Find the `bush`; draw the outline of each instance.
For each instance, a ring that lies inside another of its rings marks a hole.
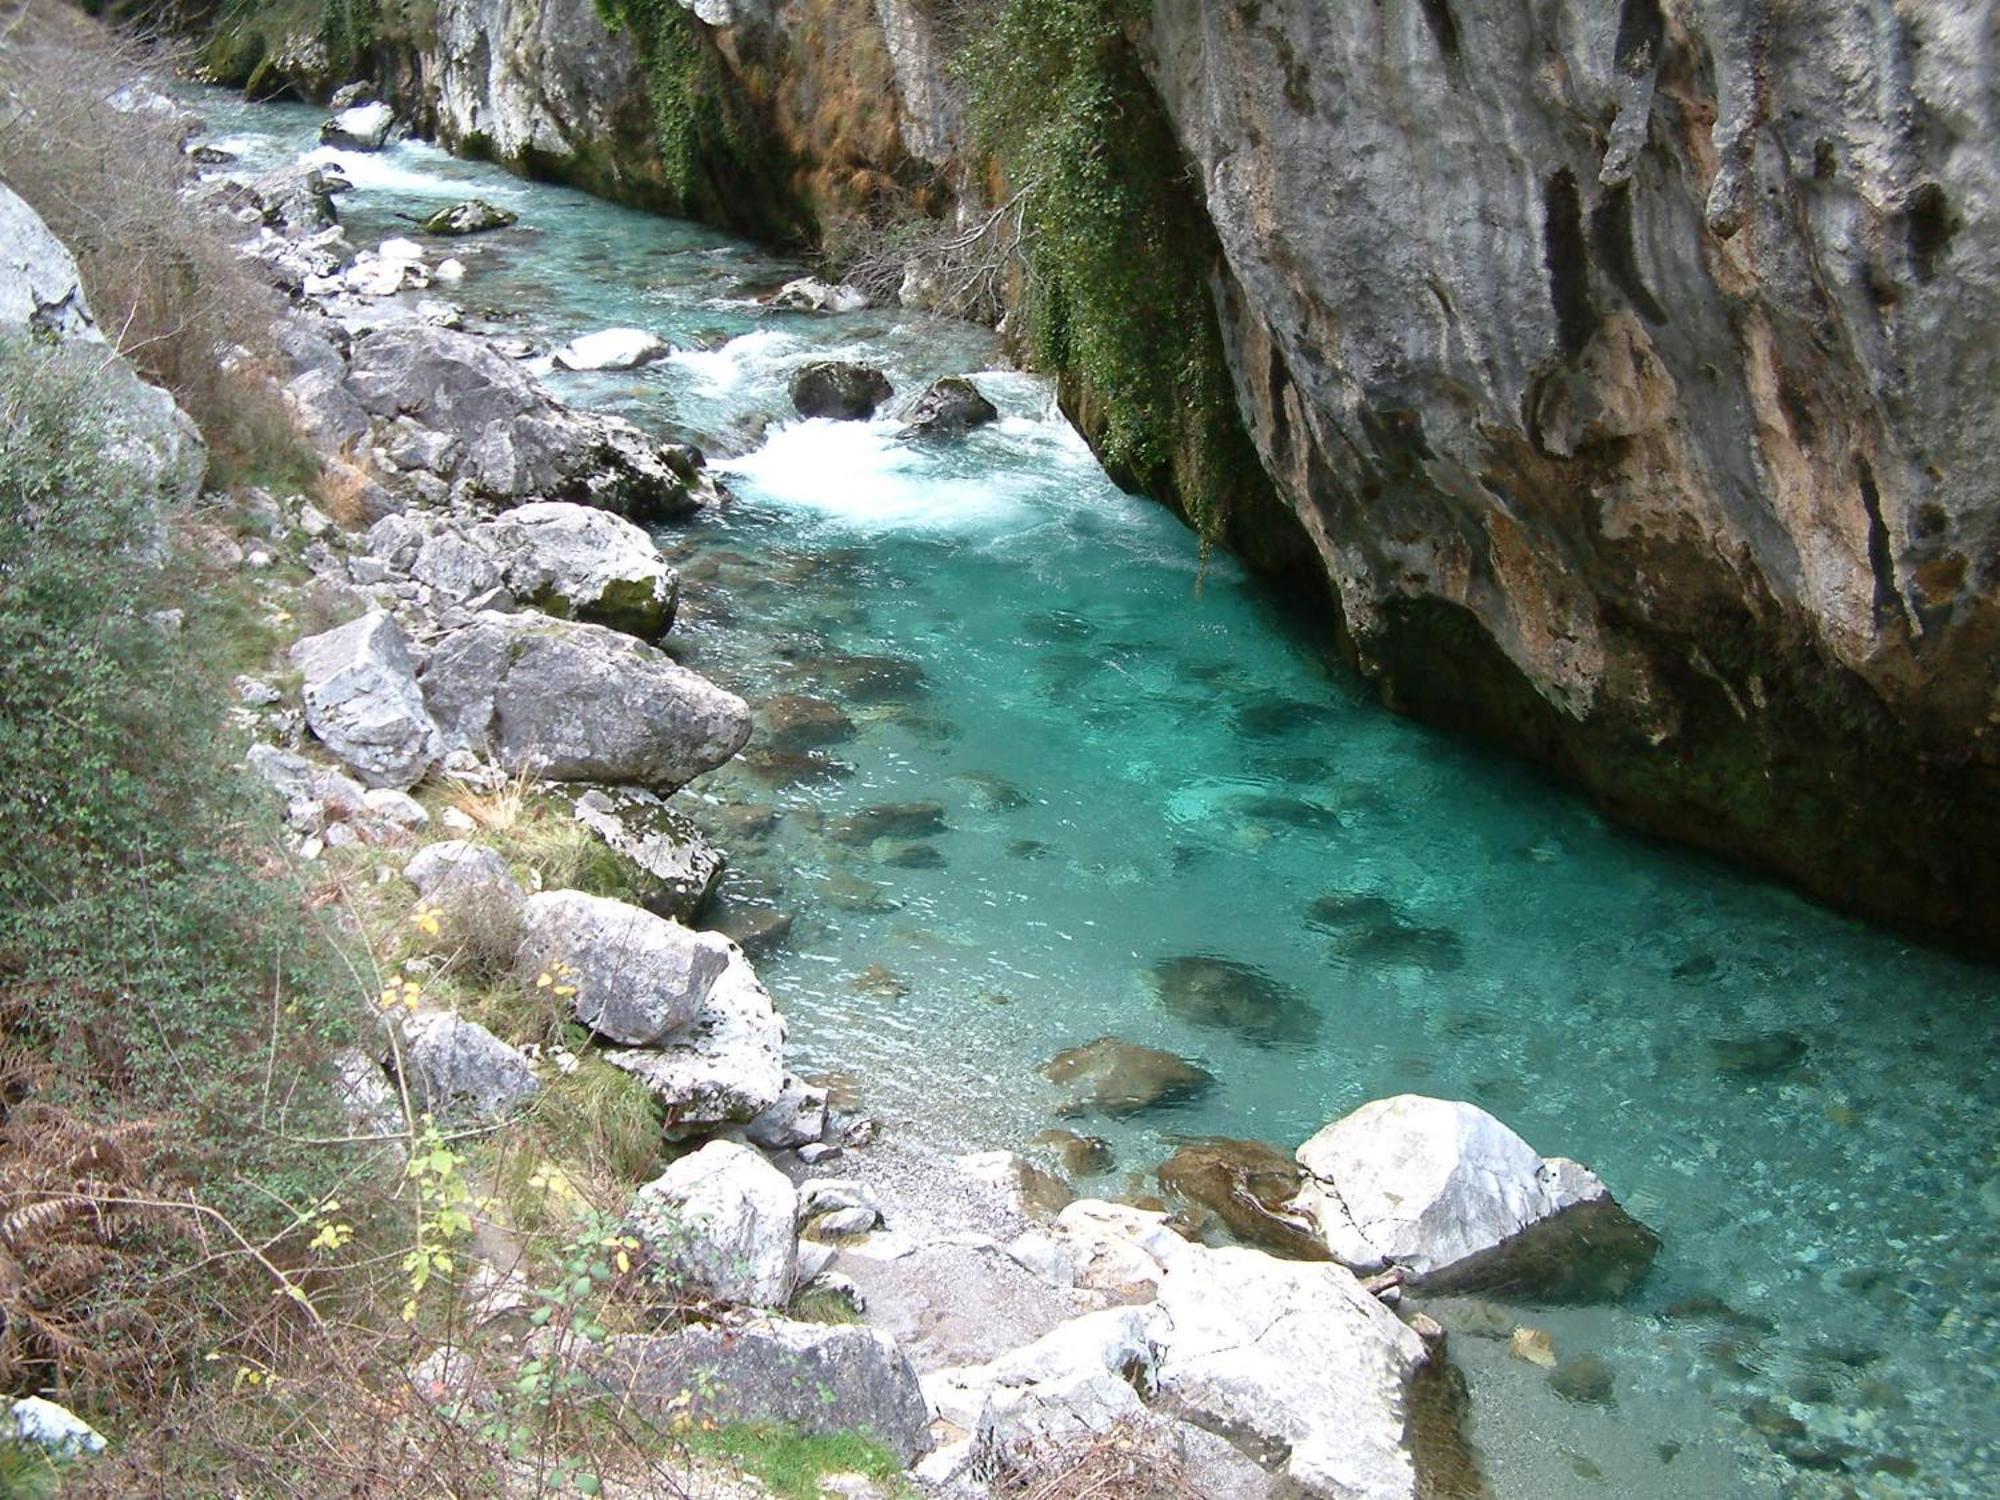
[[[76,257],[87,296],[103,330],[145,378],[172,391],[208,439],[217,482],[305,484],[318,467],[298,437],[273,377],[280,365],[269,332],[280,306],[275,292],[198,207],[180,195],[191,170],[180,148],[184,125],[176,113],[135,104],[128,92],[144,61],[164,68],[173,58],[146,55],[54,0],[28,0],[0,52],[0,156],[8,184],[30,204]]]
[[[288,1221],[282,1203],[314,1202],[343,1161],[338,1153],[301,1152],[281,1139],[275,1117],[300,1134],[338,1133],[318,1064],[344,1013],[317,978],[321,959],[288,880],[250,868],[275,837],[260,806],[251,802],[223,732],[223,688],[200,651],[203,602],[173,567],[156,495],[104,451],[94,351],[35,347],[0,343],[0,1027],[4,1027],[6,1148],[0,1151],[0,1288],[18,1291],[33,1278],[26,1238],[62,1183],[120,1203],[197,1192],[212,1208],[252,1227]],[[157,1385],[186,1349],[180,1331],[201,1300],[182,1282],[164,1310],[137,1289],[191,1219],[181,1212],[99,1218],[89,1236],[118,1266],[72,1263],[60,1286],[45,1286],[43,1331],[10,1307],[0,1380],[18,1384],[24,1364],[63,1377],[94,1373],[122,1387]],[[172,634],[148,613],[181,605],[194,628]]]

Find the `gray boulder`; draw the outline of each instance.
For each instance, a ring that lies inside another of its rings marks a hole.
[[[781,1318],[761,1318],[740,1326],[687,1328],[670,1334],[621,1336],[610,1340],[598,1368],[605,1387],[664,1416],[720,1424],[751,1422],[779,1423],[812,1436],[859,1431],[874,1436],[907,1464],[930,1448],[929,1415],[915,1369],[890,1336],[872,1328],[801,1323]]]
[[[476,529],[474,541],[493,555],[507,587],[515,597],[547,613],[597,623],[652,641],[671,627],[678,598],[678,575],[664,560],[650,537],[635,524],[599,509],[558,501],[544,501],[518,506]]]
[[[471,199],[441,209],[425,218],[420,226],[426,233],[445,236],[467,235],[510,226],[517,222],[518,215],[512,211],[481,199]]]
[[[388,104],[377,101],[354,105],[341,111],[323,124],[320,131],[321,143],[366,151],[380,150],[384,145],[395,122],[394,111]]]
[[[633,905],[572,890],[543,892],[528,898],[518,965],[524,984],[534,988],[548,974],[559,988],[575,990],[568,1000],[577,1019],[611,1041],[643,1047],[691,1025],[732,958],[728,943],[717,936],[695,932]]]
[[[541,1087],[524,1056],[516,1049],[505,1044],[484,1027],[450,1012],[434,1012],[410,1017],[401,1023],[402,1054],[412,1092],[422,1100],[424,1108],[438,1115],[467,1114],[480,1119],[495,1119],[513,1113],[536,1095]]]
[[[659,1178],[637,1190],[625,1224],[644,1243],[654,1263],[686,1289],[718,1301],[758,1307],[780,1307],[790,1301],[797,1274],[797,1196],[790,1182],[755,1149],[718,1139],[673,1163]]]
[[[541,617],[482,613],[438,641],[422,673],[423,694],[450,748],[467,748],[495,759],[509,770],[530,769],[550,779],[612,782],[671,789],[730,759],[748,739],[751,718],[743,701],[632,638],[598,626]]]
[[[377,610],[336,629],[300,640],[291,649],[291,660],[304,676],[302,693],[307,723],[315,735],[369,786],[405,788],[422,779],[442,753],[438,728],[425,706],[403,633],[389,612]]]
[[[908,424],[899,435],[906,437],[956,437],[997,419],[998,411],[969,380],[959,377],[944,377],[934,382],[910,409]]]
[[[335,226],[338,221],[332,198],[352,187],[337,169],[294,163],[260,175],[249,184],[248,192],[259,207],[264,222],[290,237],[303,238]]]
[[[822,1140],[827,1128],[829,1095],[826,1089],[809,1084],[788,1073],[784,1078],[778,1099],[748,1123],[744,1134],[752,1144],[767,1150],[784,1150]]]
[[[1659,1247],[1658,1238],[1619,1208],[1600,1179],[1574,1160],[1541,1157],[1523,1139],[1487,1112],[1463,1102],[1402,1095],[1367,1104],[1322,1129],[1295,1153],[1308,1176],[1295,1205],[1316,1220],[1333,1258],[1361,1272],[1402,1265],[1426,1291],[1509,1291],[1562,1299],[1619,1295],[1642,1279]]]
[[[668,1137],[674,1138],[734,1123],[748,1123],[771,1109],[784,1094],[787,1074],[784,1065],[785,1024],[748,961],[732,951],[731,962],[710,990],[693,1023],[651,1047],[605,1051],[604,1060],[638,1077],[666,1107]]]
[[[852,286],[835,285],[815,277],[804,277],[787,283],[770,299],[769,306],[776,310],[810,312],[849,312],[863,310],[870,306],[870,300],[866,293]]]
[[[570,410],[544,392],[527,373],[476,337],[418,321],[377,328],[355,339],[348,385],[364,409],[377,418],[409,417],[419,426],[458,440],[440,477],[463,482],[475,497],[504,506],[531,499],[563,499],[596,506],[641,520],[671,519],[692,513],[708,493],[683,450],[655,442],[622,418]]]
[[[470,888],[493,888],[507,893],[520,904],[528,899],[501,856],[495,850],[463,840],[444,840],[425,845],[404,865],[404,875],[426,901],[434,901],[455,890]]]
[[[892,397],[893,389],[885,374],[873,368],[845,361],[816,361],[799,367],[790,381],[790,396],[797,411],[806,418],[823,417],[839,420],[864,420],[873,416],[878,406]]]
[[[703,910],[726,865],[725,855],[685,818],[652,792],[630,787],[556,788],[556,795],[570,795],[573,815],[628,867],[627,882],[637,903],[662,916],[689,922]]]
[[[122,358],[110,351],[87,303],[74,258],[24,200],[0,183],[0,332],[44,338],[76,347],[72,359],[88,362],[97,423],[102,427],[106,450],[156,489],[169,506],[189,503],[198,495],[206,470],[206,449],[194,423],[167,392],[145,383]]]

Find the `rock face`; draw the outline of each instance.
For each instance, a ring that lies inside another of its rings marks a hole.
[[[891,1338],[876,1330],[853,1326],[824,1326],[771,1317],[735,1327],[695,1328],[660,1336],[624,1336],[609,1341],[603,1367],[606,1385],[624,1396],[700,1423],[777,1422],[812,1435],[860,1431],[870,1434],[908,1463],[929,1449],[928,1411],[915,1371]]]
[[[406,788],[421,779],[442,753],[438,728],[426,707],[403,633],[387,610],[376,610],[338,629],[299,640],[291,650],[291,660],[304,676],[302,692],[307,724],[321,741],[370,786]]]
[[[167,392],[143,382],[124,360],[109,354],[85,296],[74,259],[32,208],[9,188],[0,183],[0,333],[48,338],[80,347],[96,374],[91,384],[110,451],[155,485],[169,506],[191,502],[199,492],[206,470],[206,449],[193,422]]]
[[[717,1139],[672,1164],[664,1174],[638,1191],[626,1220],[656,1261],[694,1291],[724,1302],[763,1307],[784,1306],[792,1296],[797,1264],[797,1196],[790,1182],[754,1149]]]
[[[570,1006],[579,1021],[613,1042],[644,1046],[694,1022],[715,983],[730,963],[730,947],[721,937],[696,933],[628,903],[566,890],[540,893],[528,898],[519,966],[523,983],[533,988],[545,973],[553,978],[550,987],[571,990]]]
[[[1360,663],[1394,705],[1505,739],[1576,777],[1627,818],[1771,865],[1842,903],[1994,941],[2000,889],[1974,872],[2000,838],[2000,730],[1993,715],[2000,454],[1992,403],[1962,399],[1989,371],[2000,328],[2000,283],[1983,272],[2000,237],[2000,180],[1990,150],[1995,65],[1976,0],[1901,9],[1891,22],[1846,2],[1524,7],[1493,3],[1236,9],[1160,0],[1142,53],[1196,173],[1223,254],[1217,301],[1242,409]]]
[[[654,789],[673,789],[729,759],[747,741],[751,722],[744,702],[674,663],[657,650],[602,627],[566,621],[485,612],[438,641],[421,677],[424,696],[443,731],[446,744],[490,755],[512,770],[530,767],[549,779],[630,783]]]
[[[1329,1125],[1299,1148],[1296,1159],[1309,1176],[1296,1205],[1313,1216],[1334,1259],[1361,1272],[1402,1265],[1425,1290],[1514,1292],[1549,1299],[1617,1296],[1642,1280],[1659,1246],[1657,1237],[1622,1211],[1593,1172],[1566,1158],[1544,1158],[1493,1116],[1466,1103],[1402,1095],[1369,1103]]]
[[[870,367],[842,361],[818,361],[804,365],[791,377],[790,396],[797,411],[806,418],[823,417],[839,420],[864,420],[873,416],[878,406],[892,397],[893,389],[885,374]]]
[[[423,466],[464,484],[475,498],[505,505],[533,499],[567,500],[596,506],[640,520],[668,519],[690,513],[697,506],[685,460],[620,418],[571,410],[552,400],[525,372],[476,337],[422,323],[398,323],[355,339],[347,385],[364,410],[380,419],[406,418],[437,439]]]

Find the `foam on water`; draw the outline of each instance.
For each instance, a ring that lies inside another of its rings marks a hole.
[[[382,165],[392,172],[342,203],[357,244],[406,227],[398,217],[451,194],[515,195],[523,226],[482,239],[460,297],[508,312],[504,331],[544,341],[637,322],[699,352],[620,378],[550,376],[554,388],[725,451],[734,505],[662,540],[688,579],[676,654],[756,701],[784,691],[838,700],[855,732],[813,758],[742,759],[681,796],[770,807],[772,832],[729,834],[728,906],[794,916],[790,945],[760,960],[804,1066],[855,1073],[890,1128],[947,1148],[1020,1146],[1056,1120],[1038,1065],[1059,1048],[1111,1033],[1197,1057],[1219,1077],[1213,1093],[1161,1115],[1070,1122],[1110,1140],[1120,1165],[1087,1191],[1145,1189],[1151,1166],[1188,1135],[1246,1135],[1289,1146],[1364,1099],[1406,1090],[1473,1099],[1547,1150],[1585,1158],[1666,1241],[1651,1281],[1617,1307],[1438,1308],[1449,1327],[1530,1323],[1611,1366],[1616,1404],[1566,1401],[1500,1341],[1454,1332],[1451,1356],[1472,1382],[1472,1432],[1498,1497],[1977,1496],[2000,1492],[2000,985],[1994,972],[1856,925],[1746,874],[1625,834],[1515,762],[1383,713],[1314,634],[1155,506],[1114,490],[1032,377],[991,371],[995,342],[980,331],[883,310],[833,317],[772,313],[752,298],[799,270],[710,234],[401,147]],[[960,444],[900,443],[894,418],[849,425],[792,420],[784,379],[806,357],[860,358],[889,372],[901,406],[936,375],[971,371],[1004,417]],[[1256,971],[1259,1024],[1247,1027],[1173,1003],[1157,964],[1196,954]],[[316,113],[204,100],[260,161],[310,148]],[[843,813],[934,800],[941,817],[921,836],[856,846],[835,836]]]

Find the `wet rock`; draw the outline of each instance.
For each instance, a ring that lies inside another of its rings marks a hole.
[[[1163,1050],[1104,1037],[1057,1054],[1043,1067],[1044,1076],[1064,1088],[1066,1098],[1060,1112],[1071,1114],[1098,1112],[1120,1117],[1194,1100],[1214,1085],[1214,1075],[1190,1061]]]
[[[413,1015],[401,1022],[403,1060],[409,1086],[425,1110],[444,1117],[467,1113],[481,1120],[507,1116],[531,1100],[541,1087],[524,1056],[477,1023],[448,1012]]]
[[[796,694],[782,694],[765,699],[760,706],[759,715],[765,726],[764,741],[775,748],[785,750],[806,750],[838,743],[854,738],[855,724],[838,705],[822,699]]]
[[[314,735],[370,786],[405,788],[419,781],[437,760],[443,749],[439,730],[424,701],[403,633],[389,612],[377,610],[339,628],[297,641],[289,656],[303,676],[302,696],[306,720]]]
[[[643,1046],[690,1027],[700,1013],[714,985],[732,961],[728,943],[715,935],[697,933],[633,905],[576,891],[550,891],[529,897],[524,914],[525,931],[517,965],[521,982],[527,990],[571,991],[567,1004],[581,1023],[614,1042]]]
[[[1316,1218],[1334,1258],[1362,1272],[1400,1264],[1425,1290],[1511,1292],[1553,1300],[1588,1300],[1620,1296],[1643,1278],[1659,1248],[1658,1237],[1624,1213],[1595,1174],[1565,1158],[1543,1158],[1495,1117],[1466,1103],[1403,1095],[1367,1104],[1328,1126],[1299,1148],[1297,1158],[1309,1175],[1298,1204]]]
[[[828,824],[827,833],[834,841],[849,845],[864,845],[880,838],[919,839],[946,831],[943,806],[935,802],[918,801],[908,803],[877,805],[835,818]]]
[[[444,236],[468,235],[514,225],[519,217],[513,211],[480,199],[470,199],[439,210],[423,220],[420,227],[427,233]]]
[[[1073,1178],[1105,1175],[1113,1169],[1115,1160],[1111,1144],[1100,1137],[1083,1135],[1068,1130],[1052,1129],[1041,1132],[1034,1137],[1031,1144],[1052,1152],[1066,1174]]]
[[[934,382],[910,409],[907,425],[898,436],[926,438],[953,438],[998,419],[998,411],[969,380],[959,377],[944,377]]]
[[[1767,1438],[1803,1438],[1808,1434],[1805,1424],[1790,1413],[1781,1403],[1761,1397],[1745,1406],[1742,1413],[1745,1420],[1753,1429]]]
[[[748,705],[652,648],[604,627],[543,617],[482,613],[439,639],[421,675],[424,699],[442,729],[446,745],[491,757],[510,771],[529,770],[549,779],[628,783],[652,789],[673,789],[733,757],[749,737]]]
[[[933,845],[921,842],[895,843],[880,853],[881,863],[894,867],[906,869],[935,869],[944,867],[947,862],[944,854]]]
[[[729,902],[711,918],[713,929],[722,933],[752,957],[761,957],[784,947],[796,924],[796,918],[792,913],[764,906],[745,905]]]
[[[922,697],[930,690],[921,664],[904,658],[874,655],[846,655],[827,658],[817,663],[817,669],[837,691],[840,698],[846,703],[865,704],[908,702]]]
[[[863,310],[871,305],[868,296],[857,288],[843,285],[832,285],[818,278],[806,277],[787,282],[771,299],[768,305],[777,310],[789,311],[842,313]]]
[[[718,1139],[671,1164],[661,1176],[637,1191],[626,1217],[627,1228],[641,1239],[656,1266],[686,1287],[720,1301],[758,1307],[778,1307],[790,1302],[797,1272],[797,1195],[790,1182],[754,1149]]]
[[[858,992],[886,999],[901,999],[911,991],[907,981],[880,963],[875,963],[868,966],[853,978],[849,986]]]
[[[1008,857],[1027,860],[1036,860],[1053,856],[1057,851],[1045,841],[1024,838],[1009,841],[1005,848]]]
[[[1413,922],[1394,902],[1372,893],[1334,892],[1318,898],[1308,909],[1308,925],[1335,936],[1334,953],[1351,961],[1380,965],[1409,963],[1438,972],[1450,972],[1464,966],[1463,944],[1454,931]]]
[[[394,111],[389,105],[379,102],[371,102],[344,109],[323,124],[320,131],[320,139],[323,144],[364,151],[377,151],[384,145],[395,122]]]
[[[843,361],[817,361],[801,366],[791,378],[790,393],[794,406],[803,417],[843,420],[865,420],[873,416],[878,406],[892,397],[893,389],[885,374],[870,367]]]
[[[901,902],[896,899],[890,887],[845,871],[836,870],[829,874],[820,888],[821,899],[828,905],[841,910],[862,914],[886,914],[900,909]]]
[[[890,1335],[866,1327],[801,1323],[779,1318],[761,1318],[747,1323],[696,1327],[665,1334],[621,1335],[610,1340],[596,1366],[606,1390],[634,1403],[663,1423],[688,1421],[700,1424],[775,1423],[810,1435],[872,1434],[908,1463],[930,1448],[929,1412],[915,1371]]]
[[[994,1151],[965,1154],[954,1158],[954,1163],[962,1172],[978,1181],[1001,1188],[1009,1197],[1017,1211],[1032,1218],[1052,1217],[1070,1204],[1076,1196],[1068,1184],[1013,1152]]]
[[[995,812],[1015,811],[1030,805],[1030,799],[1016,786],[1001,776],[984,772],[971,772],[959,777],[971,787],[973,805],[984,811]]]
[[[614,328],[579,336],[555,350],[550,358],[559,367],[570,371],[629,370],[664,359],[673,350],[667,342],[649,331],[635,328]]]
[[[1544,1368],[1553,1369],[1559,1364],[1554,1338],[1545,1330],[1523,1326],[1515,1329],[1508,1340],[1508,1353],[1515,1358]]]
[[[1711,1042],[1710,1047],[1718,1071],[1728,1077],[1752,1080],[1780,1077],[1792,1072],[1805,1061],[1810,1049],[1804,1038],[1791,1031],[1773,1031],[1749,1036],[1722,1039]]]
[[[1166,1011],[1193,1024],[1231,1032],[1260,1044],[1302,1043],[1314,1039],[1320,1030],[1320,1017],[1303,994],[1252,965],[1208,955],[1192,955],[1157,961],[1146,974]]]
[[[1593,1354],[1583,1354],[1561,1362],[1548,1377],[1549,1386],[1562,1398],[1572,1402],[1610,1407],[1616,1404],[1615,1384],[1611,1370],[1604,1360]]]
[[[1169,1195],[1211,1211],[1238,1241],[1294,1259],[1323,1260],[1330,1256],[1313,1220],[1291,1207],[1306,1174],[1286,1155],[1259,1141],[1217,1138],[1189,1143],[1178,1148],[1158,1169],[1159,1184]]]

